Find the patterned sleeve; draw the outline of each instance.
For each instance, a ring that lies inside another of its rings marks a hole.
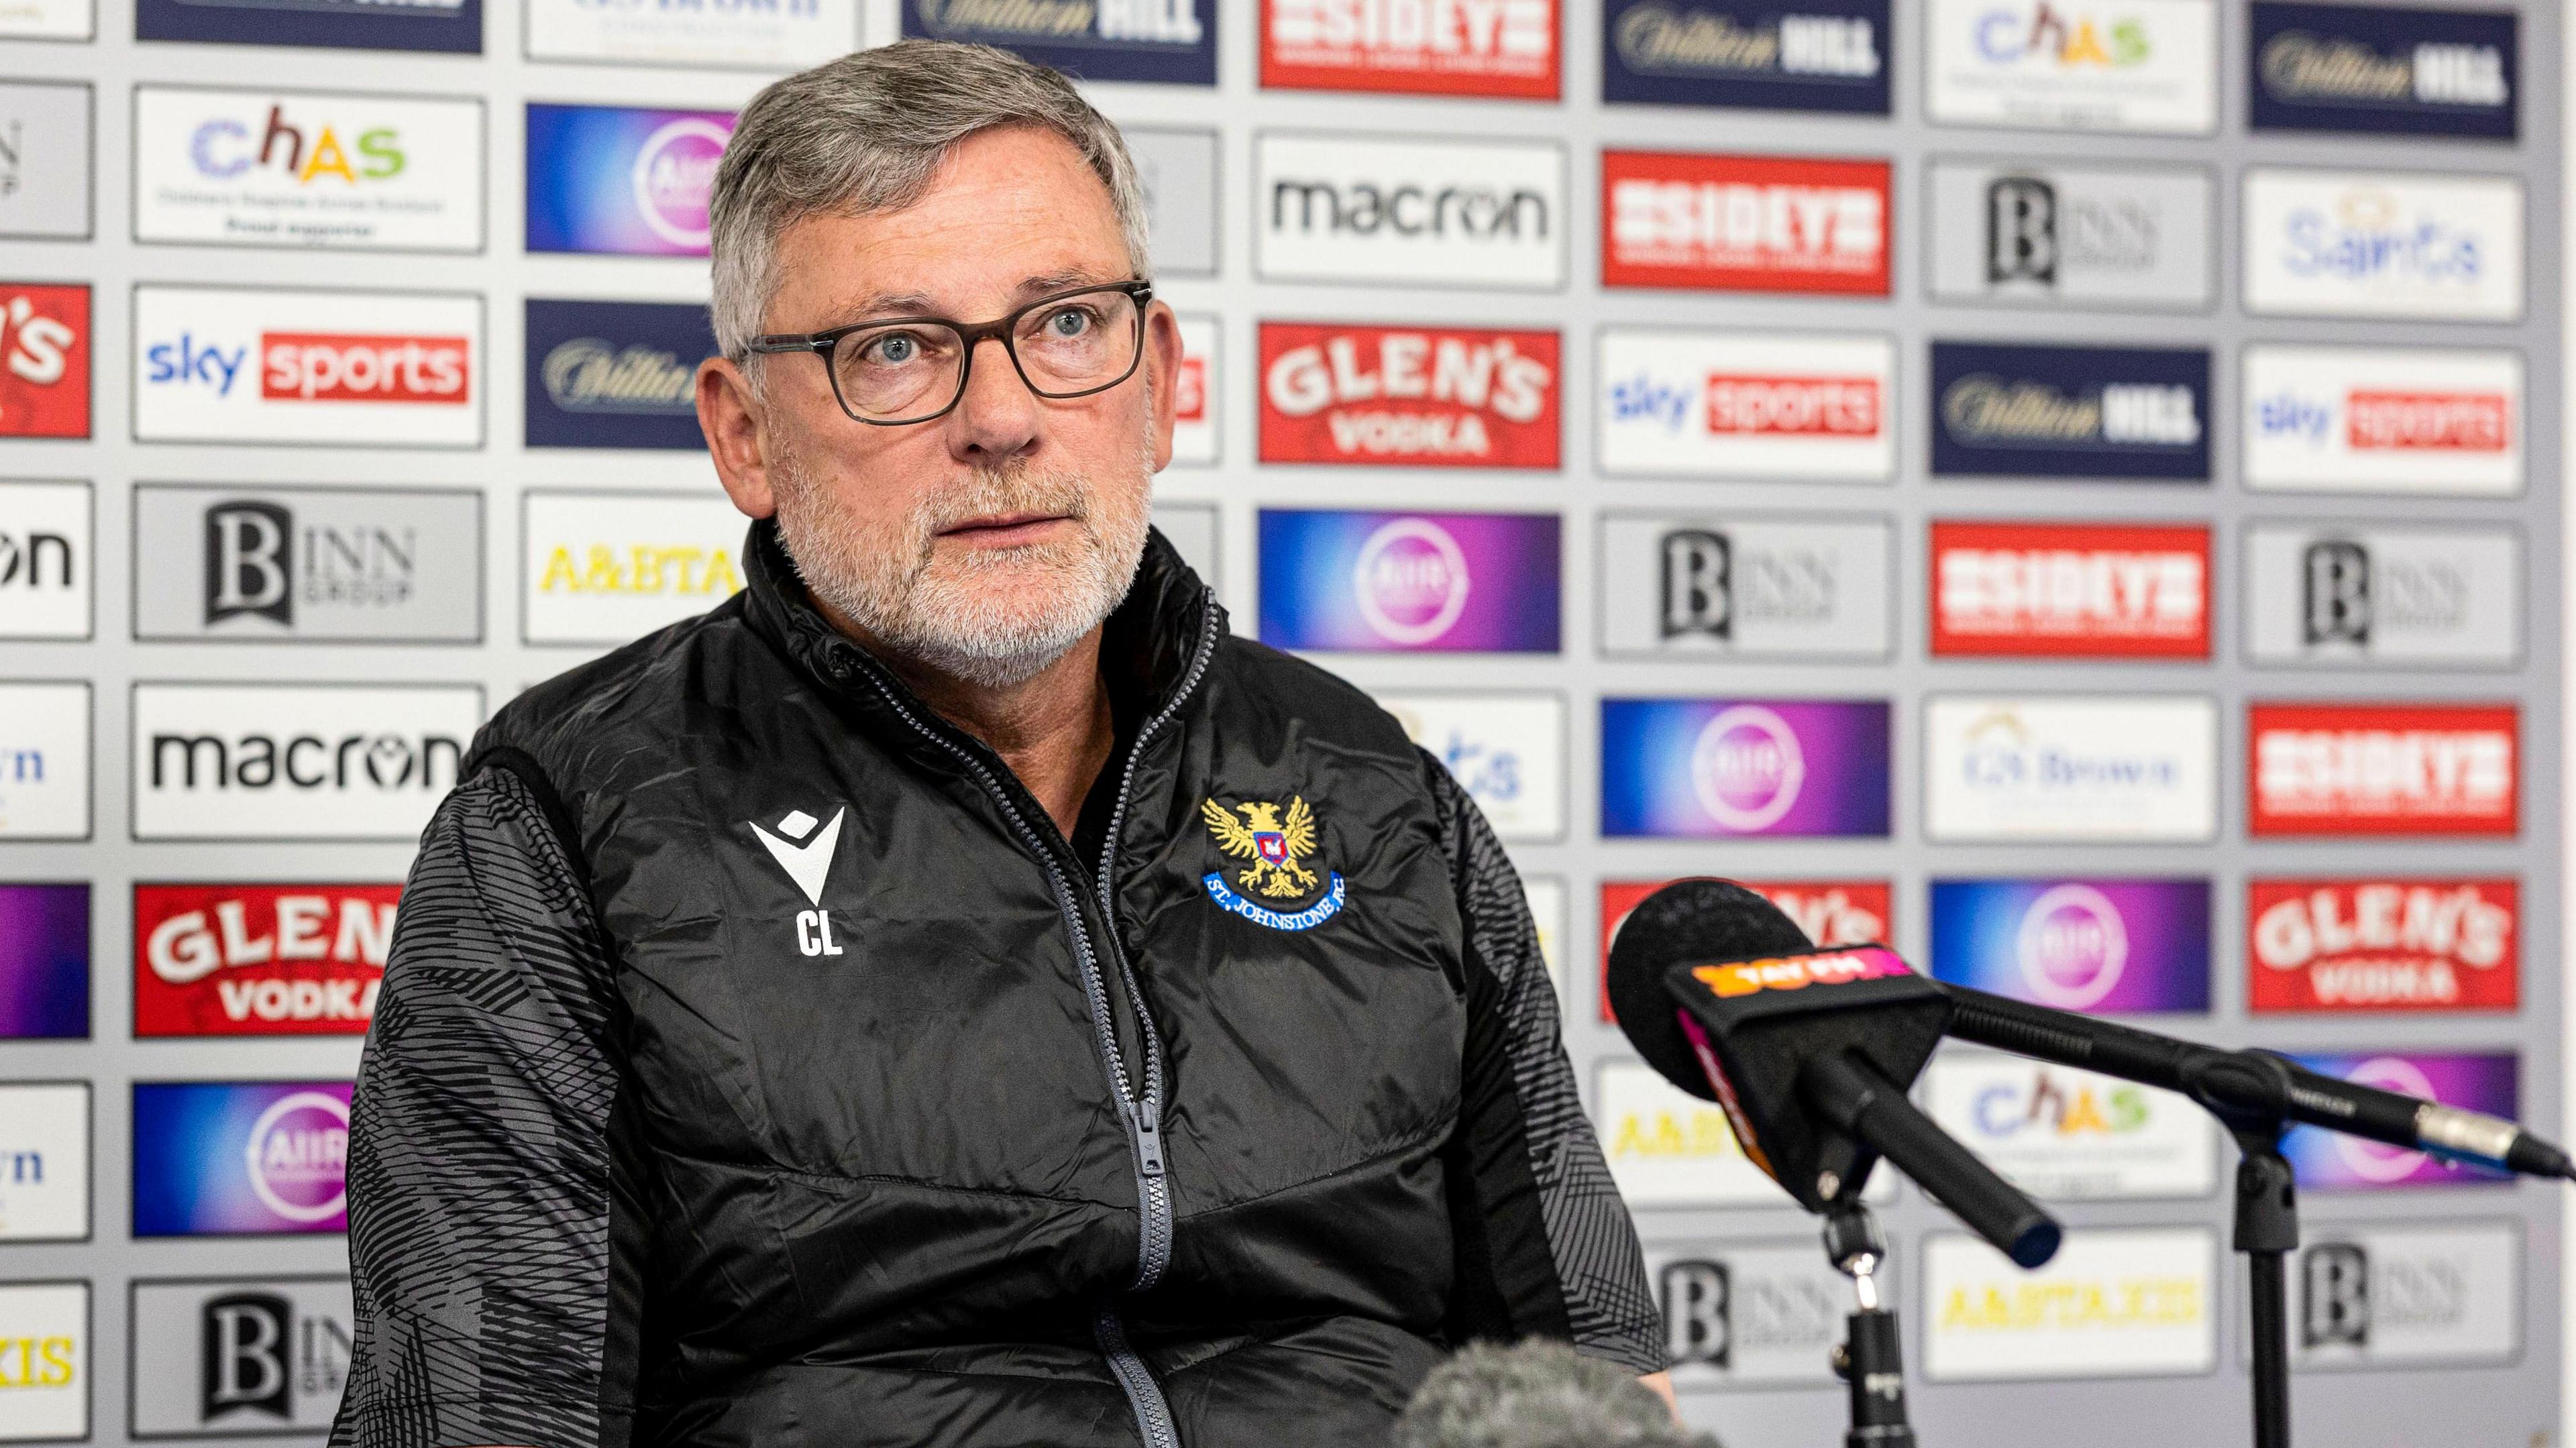
[[[1650,1374],[1667,1366],[1662,1337],[1638,1239],[1585,1114],[1561,1036],[1556,998],[1518,874],[1477,806],[1434,757],[1424,754],[1467,938],[1469,1022],[1461,1123],[1449,1149],[1450,1188],[1460,1260],[1451,1331],[1457,1338],[1549,1336],[1568,1340],[1580,1351]]]
[[[448,796],[427,831],[402,896],[398,925],[356,1089],[348,1169],[357,1344],[332,1448],[443,1448],[447,1445],[596,1446],[627,1411],[602,1393],[609,1351],[610,1111],[617,1079],[607,1052],[614,988],[586,895],[534,792],[513,772],[487,767]]]

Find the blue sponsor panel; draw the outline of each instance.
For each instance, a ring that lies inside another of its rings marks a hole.
[[[2208,482],[2212,471],[2209,435],[2210,356],[2207,350],[2067,347],[1937,342],[1932,345],[1932,472],[1937,476],[2068,477]]]
[[[180,41],[479,54],[482,50],[483,0],[217,0],[136,0],[136,39],[147,41]]]
[[[2253,129],[2451,136],[2512,140],[2518,138],[2519,84],[2518,16],[2512,12],[2301,3],[2257,3],[2253,5],[2249,121]]]
[[[901,27],[903,36],[995,45],[1082,79],[1213,86],[1217,76],[1217,0],[1101,0],[1082,6],[1055,4],[993,4],[986,0],[901,0]]]
[[[525,304],[525,440],[528,447],[567,448],[703,449],[704,442],[694,407],[694,370],[716,350],[706,305],[531,298]]]
[[[1937,979],[2057,1009],[2113,1014],[2208,1012],[2212,972],[2210,881],[2194,879],[1934,879],[1930,887],[1932,973]]]
[[[1883,115],[1890,114],[1889,70],[1894,54],[1889,0],[1610,0],[1603,10],[1603,100],[1608,103],[1733,107]]]

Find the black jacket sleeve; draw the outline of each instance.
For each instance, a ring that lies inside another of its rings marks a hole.
[[[439,1448],[443,1445],[595,1446],[622,1425],[624,1406],[602,1404],[609,1346],[610,1122],[617,1080],[608,1046],[615,1006],[612,977],[580,881],[530,787],[510,771],[486,768],[451,794],[433,818],[402,895],[397,928],[356,1088],[348,1168],[357,1343],[332,1448]]]
[[[1555,989],[1547,973],[1520,880],[1498,839],[1466,791],[1427,753],[1424,767],[1444,822],[1444,844],[1466,933],[1469,1019],[1460,1124],[1445,1152],[1458,1259],[1449,1330],[1454,1339],[1555,1337],[1644,1374],[1667,1366],[1639,1241],[1584,1112],[1561,1037]]]

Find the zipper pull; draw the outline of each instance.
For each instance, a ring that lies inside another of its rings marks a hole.
[[[1165,1168],[1159,1122],[1143,1103],[1122,1100],[1121,1106],[1127,1117],[1142,1174],[1149,1178],[1158,1178],[1164,1175]]]

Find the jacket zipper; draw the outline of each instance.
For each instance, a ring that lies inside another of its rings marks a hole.
[[[1136,1014],[1145,1055],[1141,1092],[1131,1092],[1103,974],[1068,878],[1056,858],[989,770],[966,749],[928,726],[901,701],[872,660],[861,659],[872,685],[905,725],[955,759],[998,804],[1023,845],[1040,860],[1072,939],[1095,1033],[1127,1132],[1138,1182],[1140,1227],[1139,1264],[1130,1292],[1152,1287],[1169,1264],[1174,1218],[1161,1136],[1162,1085],[1159,1037],[1118,937],[1111,894],[1117,840],[1144,745],[1186,702],[1206,672],[1215,617],[1214,590],[1205,593],[1200,633],[1187,674],[1171,700],[1139,728],[1115,797],[1102,857],[1099,901],[1112,957]],[[1115,1305],[1103,1305],[1095,1321],[1095,1336],[1134,1410],[1149,1448],[1182,1448],[1166,1402],[1143,1359],[1129,1346]]]

